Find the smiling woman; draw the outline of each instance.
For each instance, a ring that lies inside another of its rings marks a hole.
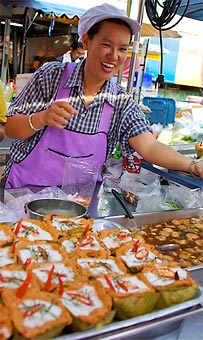
[[[153,137],[151,127],[133,97],[125,91],[122,86],[111,81],[126,60],[132,35],[138,34],[141,27],[137,22],[129,18],[124,11],[107,4],[90,8],[80,19],[78,29],[79,39],[82,43],[83,49],[87,51],[87,57],[78,63],[70,63],[64,64],[56,61],[45,64],[35,72],[21,92],[10,105],[7,115],[6,134],[15,140],[11,148],[11,158],[5,169],[6,175],[6,188],[14,188],[32,186],[61,186],[64,169],[70,158],[84,160],[90,164],[96,162],[99,170],[98,181],[102,181],[102,169],[106,161],[111,155],[118,141],[123,154],[129,155],[136,151],[147,161],[165,167],[182,171],[191,171],[196,175],[203,177],[203,162],[191,164],[191,159],[179,153],[170,147],[159,142]],[[33,116],[30,124],[29,115]],[[38,164],[34,168],[33,164]]]

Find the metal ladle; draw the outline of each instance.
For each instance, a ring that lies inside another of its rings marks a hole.
[[[142,236],[142,234],[136,222],[132,213],[128,208],[121,194],[114,189],[112,189],[112,193],[117,200],[121,205],[125,211],[127,216],[127,217],[131,219],[134,226],[139,234],[140,235]],[[176,251],[180,249],[180,245],[179,245],[175,243],[172,243],[168,244],[160,245],[156,247],[159,252],[165,254],[172,251]]]
[[[172,244],[166,244],[160,245],[156,247],[158,251],[164,254],[172,251],[176,251],[180,249],[180,245],[179,245],[175,243],[170,243]]]

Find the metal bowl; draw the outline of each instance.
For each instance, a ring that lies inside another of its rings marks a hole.
[[[87,217],[87,209],[82,205],[78,203],[72,201],[55,198],[50,199],[44,198],[46,199],[40,199],[28,202],[24,205],[25,212],[28,216],[28,218],[42,220],[45,215],[64,215],[70,217]]]

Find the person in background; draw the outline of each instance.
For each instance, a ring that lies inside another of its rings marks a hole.
[[[63,63],[71,62],[75,62],[77,63],[82,59],[85,57],[85,51],[82,46],[82,43],[77,41],[73,41],[71,45],[71,46],[70,50],[66,52],[66,53],[61,56],[57,58],[57,60]]]
[[[137,22],[129,18],[124,11],[108,4],[89,8],[80,18],[78,27],[79,41],[82,42],[83,49],[87,51],[87,57],[78,63],[67,63],[51,62],[39,68],[33,75],[21,92],[11,104],[7,113],[7,122],[5,128],[7,136],[15,139],[10,150],[11,157],[5,169],[6,183],[6,188],[16,188],[34,186],[58,186],[62,184],[63,173],[66,162],[70,157],[91,162],[95,161],[101,169],[112,153],[118,141],[123,154],[130,155],[135,151],[146,161],[170,169],[188,172],[203,177],[203,162],[196,162],[159,141],[153,137],[151,126],[131,94],[126,93],[124,88],[111,80],[125,62],[133,35],[137,35],[141,28]]]

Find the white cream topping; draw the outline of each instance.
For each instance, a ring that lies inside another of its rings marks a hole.
[[[78,257],[77,262],[81,267],[86,269],[88,270],[95,275],[104,274],[108,274],[112,273],[123,274],[123,273],[119,268],[115,262],[111,259],[103,259],[91,258],[85,259],[79,258]]]
[[[22,312],[24,316],[23,325],[26,327],[31,328],[40,327],[44,325],[47,322],[53,321],[59,318],[62,312],[60,307],[51,303],[50,302],[39,299],[28,299],[23,301],[24,302],[19,305],[19,307]]]
[[[54,265],[54,273],[52,277],[52,284],[57,284],[59,283],[59,279],[57,274],[59,274],[60,277],[63,282],[66,281],[73,281],[74,277],[74,275],[73,271],[71,267],[66,267],[63,263],[59,263],[55,262]],[[33,269],[33,273],[43,282],[47,282],[48,277],[49,273],[52,268],[53,264],[43,264],[45,265],[38,267],[40,268]]]
[[[130,233],[128,233],[126,234],[126,230],[120,230],[120,233],[116,233],[109,236],[104,237],[102,240],[102,241],[108,249],[113,249],[118,248],[121,244],[132,241],[132,237]],[[123,233],[126,235],[127,235],[126,238],[119,238],[119,234],[120,234]]]
[[[25,248],[20,250],[20,257],[22,262],[25,263],[28,259],[32,258],[32,262],[49,262],[62,261],[62,256],[59,252],[59,251],[52,248],[51,245],[43,245],[39,244],[38,246],[37,244],[32,246],[30,245]],[[38,247],[41,247],[39,248],[43,250],[41,251],[40,252]],[[43,257],[43,253],[44,251],[45,255]]]
[[[3,247],[1,248],[0,249],[0,267],[2,267],[10,264],[15,263],[15,261],[10,252],[10,247]]]
[[[7,233],[3,230],[0,230],[0,240],[3,241],[10,240],[11,236],[10,238],[10,235],[6,234]]]
[[[25,237],[30,241],[41,240],[52,241],[53,239],[53,238],[50,233],[44,230],[37,225],[32,222],[26,221],[23,220],[22,222],[17,236],[20,237]]]
[[[109,278],[113,287],[114,287],[115,292],[124,294],[128,294],[138,292],[136,293],[141,292],[149,289],[145,283],[140,280],[135,276],[126,276],[122,275],[124,276],[117,276],[114,278]],[[105,289],[106,288],[111,288],[108,282],[105,278],[99,278],[98,280],[101,282]],[[125,289],[123,288],[124,286],[125,288]]]
[[[62,244],[66,249],[67,252],[70,253],[74,251],[79,249],[80,250],[95,250],[97,251],[102,248],[101,247],[99,244],[99,243],[94,236],[88,236],[90,237],[86,238],[80,242],[81,241],[76,241],[77,239],[64,240],[62,243]]]
[[[98,308],[102,308],[104,306],[103,305],[102,301],[98,298],[97,293],[94,287],[90,285],[86,285],[81,288],[82,289],[68,291],[64,292],[64,293],[61,299],[64,306],[75,316],[81,316],[79,315],[87,316],[93,311]]]
[[[64,219],[64,218],[57,217],[53,217],[52,220],[52,225],[58,230],[63,232],[64,231],[73,229],[78,228],[81,224],[81,220],[76,220],[68,219],[68,221],[64,220]],[[62,222],[64,221],[64,223]]]
[[[136,252],[133,252],[129,250],[130,251],[126,252],[126,255],[121,255],[120,257],[126,264],[129,268],[132,267],[150,263],[154,260],[156,259],[156,255],[154,254],[150,251],[147,252],[147,256],[142,259],[136,257]],[[138,250],[138,252],[145,248],[143,247],[139,247]],[[162,262],[158,259],[157,260],[158,262]]]
[[[150,283],[151,285],[156,286],[164,286],[169,285],[175,282],[175,276],[174,278],[164,277],[166,276],[161,276],[155,273],[156,272],[149,271],[144,274],[147,279]],[[183,280],[187,278],[187,271],[183,269],[179,268],[169,268],[165,267],[168,269],[173,272],[174,272],[174,276],[176,272],[177,272],[179,280]],[[166,275],[167,277],[167,272]]]
[[[0,288],[6,288],[15,289],[19,287],[23,282],[26,279],[27,275],[25,271],[15,270],[10,270],[0,269]]]
[[[11,336],[12,335],[8,328],[4,326],[3,328],[1,325],[0,332],[0,339],[9,339]]]

